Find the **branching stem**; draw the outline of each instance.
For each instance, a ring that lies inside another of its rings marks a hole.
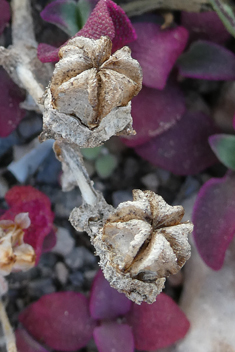
[[[8,318],[6,313],[4,305],[1,299],[0,300],[0,319],[2,326],[2,327],[4,334],[4,338],[7,350],[7,352],[17,352],[15,337],[12,329]]]

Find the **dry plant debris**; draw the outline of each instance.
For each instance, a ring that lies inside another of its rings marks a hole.
[[[131,58],[129,47],[124,47],[111,55],[112,43],[109,38],[104,36],[97,40],[81,37],[77,37],[69,40],[67,44],[61,48],[59,52],[60,60],[56,65],[52,78],[50,86],[46,93],[45,101],[44,126],[44,131],[41,138],[43,139],[51,137],[58,139],[62,138],[81,147],[92,147],[100,144],[114,135],[118,133],[129,134],[133,134],[130,101],[133,97],[138,94],[142,87],[142,71],[138,62]],[[70,127],[68,131],[68,124]]]
[[[104,225],[103,229],[99,230],[98,235],[94,235],[93,243],[100,258],[100,265],[106,278],[114,288],[121,292],[124,292],[128,298],[139,304],[143,301],[150,303],[154,302],[158,294],[162,291],[165,282],[165,278],[171,274],[176,274],[190,257],[190,246],[188,242],[188,235],[193,231],[193,226],[191,222],[181,222],[184,212],[183,206],[170,206],[164,201],[162,197],[151,191],[147,191],[133,190],[133,201],[121,203],[113,213],[109,215]]]

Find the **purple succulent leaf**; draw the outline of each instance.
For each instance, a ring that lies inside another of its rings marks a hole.
[[[116,322],[103,322],[100,326],[95,328],[94,331],[93,336],[99,352],[108,352],[112,351],[119,352],[134,352],[134,340],[132,332],[130,326],[124,324],[120,324]]]
[[[221,134],[217,134],[210,137],[209,138],[209,143],[212,149],[220,161],[227,167],[232,170],[235,170],[235,136],[233,135]]]
[[[50,352],[44,348],[37,342],[23,329],[17,329],[15,332],[16,341],[17,351],[20,352]]]
[[[180,120],[172,127],[167,131],[158,136],[153,138],[148,142],[135,148],[135,150],[139,155],[153,164],[159,166],[176,174],[181,175],[188,175],[195,174],[214,164],[217,160],[209,145],[208,140],[209,136],[218,132],[218,130],[210,117],[201,112],[186,112]]]
[[[212,178],[202,186],[194,206],[193,215],[194,230],[193,233],[194,238],[199,254],[207,265],[214,270],[220,270],[223,264],[226,251],[235,234],[235,173],[230,171],[221,179]]]
[[[80,29],[79,24],[79,17],[78,8],[76,2],[72,0],[56,0],[46,6],[40,14],[43,20],[56,25],[64,31],[70,36],[75,34]]]
[[[182,11],[181,14],[181,22],[182,26],[188,30],[190,35],[189,38],[191,42],[199,39],[204,40],[208,40],[219,44],[223,44],[232,36],[228,32],[223,23],[219,17],[216,12],[212,11],[200,12],[199,13]]]
[[[44,63],[51,62],[56,62],[59,60],[58,53],[60,48],[61,47],[57,48],[51,45],[43,43],[40,43],[38,46],[37,51],[37,55],[40,61]]]
[[[185,336],[189,328],[190,324],[187,318],[175,302],[170,297],[163,293],[157,296],[156,301],[152,304],[143,303],[140,305],[133,304],[131,310],[127,316],[127,322],[131,325],[135,343],[135,347],[139,350],[155,351],[155,350],[169,346]]]
[[[128,146],[135,147],[147,142],[154,137],[159,135],[166,131],[174,125],[183,115],[185,111],[185,100],[184,95],[178,84],[170,80],[162,91],[144,86],[138,95],[132,99],[132,106],[133,128],[138,133],[134,136],[129,138],[122,138],[123,142]]]
[[[182,55],[178,60],[177,65],[179,69],[180,74],[185,77],[201,79],[214,80],[235,80],[235,56],[232,52],[221,46],[212,42],[199,40],[193,43],[190,47],[188,51]]]
[[[11,132],[15,130],[18,125],[25,115],[25,111],[19,107],[20,102],[24,101],[24,95],[21,90],[11,79],[5,70],[0,66],[0,137],[6,137],[11,134]]]
[[[152,88],[161,89],[165,87],[168,77],[177,59],[185,48],[188,38],[188,31],[184,28],[179,26],[172,29],[162,30],[160,25],[153,23],[135,23],[133,25],[137,34],[137,40],[133,42],[129,45],[132,51],[132,57],[138,60],[143,70],[143,83],[147,86]]]
[[[137,38],[135,31],[129,19],[123,10],[111,0],[100,0],[92,12],[83,28],[73,37],[80,36],[87,37],[93,39],[98,39],[102,36],[109,36],[112,41],[113,45],[113,51],[119,49]],[[60,48],[55,48],[47,44],[41,43],[38,47],[38,58],[43,62],[51,62],[58,61],[58,52]]]
[[[89,305],[90,311],[91,316],[95,319],[101,320],[108,319],[113,319],[126,314],[130,309],[131,305],[131,301],[123,294],[118,292],[117,290],[112,288],[109,283],[105,278],[101,270],[97,274],[93,282],[90,299]]]
[[[59,292],[50,294],[44,296],[24,310],[19,316],[19,320],[28,332],[30,334],[38,341],[39,341],[53,349],[60,351],[73,351],[84,347],[91,338],[95,324],[94,320],[90,317],[87,298],[81,294],[73,292]]]
[[[0,34],[2,33],[6,25],[9,21],[11,16],[10,7],[9,3],[5,0],[1,0],[0,3]]]

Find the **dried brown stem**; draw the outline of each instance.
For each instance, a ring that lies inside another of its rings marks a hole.
[[[129,17],[133,16],[140,15],[147,12],[159,9],[168,10],[175,10],[191,12],[199,12],[205,10],[211,10],[211,8],[209,0],[143,0],[135,0],[130,2],[121,4],[120,5]]]
[[[1,299],[0,300],[0,319],[2,326],[2,327],[4,334],[5,345],[7,350],[7,352],[17,352],[15,337],[12,329],[8,318],[6,313],[4,305]]]

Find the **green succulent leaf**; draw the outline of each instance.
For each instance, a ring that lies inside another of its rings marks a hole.
[[[210,137],[209,138],[209,142],[212,149],[220,161],[227,167],[232,170],[235,170],[235,135],[219,134],[217,134]]]
[[[210,0],[210,2],[212,6],[217,13],[221,20],[224,24],[230,34],[232,34],[235,38],[235,13],[234,8],[231,3],[231,1],[225,0]]]
[[[90,1],[86,0],[79,0],[79,3],[78,1],[77,5],[79,20],[79,25],[81,29],[85,24],[93,8],[93,7]]]
[[[101,151],[102,147],[103,146],[98,146],[100,147],[90,148],[85,148],[81,149],[81,152],[84,158],[88,160],[95,160],[97,158]]]
[[[96,160],[95,165],[96,170],[99,176],[99,177],[104,179],[110,177],[117,165],[117,159],[114,155],[110,154],[106,154],[108,155],[103,155]]]

